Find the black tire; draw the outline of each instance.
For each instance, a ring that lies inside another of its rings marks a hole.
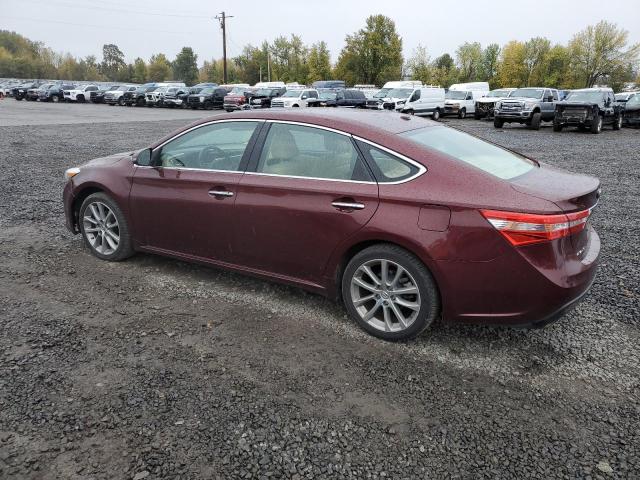
[[[22,101],[23,99],[23,97],[15,96],[17,97],[14,97],[16,101]]]
[[[138,98],[136,101],[136,106],[140,107],[145,105],[145,99],[143,98]]]
[[[88,196],[83,202],[80,208],[79,215],[79,226],[85,244],[94,256],[103,260],[110,261],[121,261],[135,254],[132,244],[129,228],[125,217],[116,202],[104,193],[99,192]],[[86,211],[90,205],[98,202],[105,204],[113,213],[117,220],[119,233],[119,242],[117,248],[111,253],[106,255],[97,251],[91,244],[86,234],[83,219]]]
[[[59,96],[55,95],[53,95],[50,97],[52,102],[54,103],[58,103],[60,100]]]
[[[556,132],[561,132],[563,129],[563,125],[558,123],[554,122],[553,127],[553,131]]]
[[[85,101],[85,99],[84,95],[78,95],[76,98],[77,102],[82,103],[86,102]]]
[[[532,116],[529,125],[530,128],[534,130],[538,130],[540,129],[541,117],[541,113],[539,112],[534,112]]]
[[[124,106],[124,99],[122,95],[118,100],[117,102],[119,106]]]
[[[622,115],[618,115],[614,120],[613,126],[613,130],[620,130],[622,127],[623,120]]]
[[[233,112],[233,109],[231,109],[228,108],[224,110],[229,113]]]
[[[434,323],[440,313],[440,296],[435,282],[431,274],[424,264],[414,255],[399,246],[388,244],[378,244],[362,250],[351,259],[345,269],[342,278],[342,295],[346,309],[359,326],[372,335],[390,341],[408,340],[417,336]],[[413,322],[407,328],[397,331],[384,331],[373,326],[362,318],[353,304],[351,282],[359,267],[372,260],[387,260],[399,264],[413,279],[418,289],[420,301],[420,307]]]
[[[437,121],[440,119],[441,113],[439,109],[438,108],[433,112],[432,116],[432,120]]]
[[[597,117],[596,121],[592,121],[590,129],[591,133],[595,134],[599,134],[601,132],[603,123],[603,116],[598,114]]]
[[[466,108],[462,108],[458,113],[458,117],[459,119],[463,119],[466,118]]]
[[[494,127],[497,128],[502,128],[504,124],[504,122],[503,120],[498,118],[494,118]]]
[[[474,114],[474,119],[476,120],[480,120],[482,117],[479,112],[475,111]]]
[[[213,104],[211,103],[212,102],[206,101],[203,108],[206,110],[212,110],[213,108]]]

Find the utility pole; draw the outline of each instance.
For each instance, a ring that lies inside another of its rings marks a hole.
[[[223,83],[227,84],[227,63],[226,42],[226,18],[233,18],[233,16],[226,15],[224,11],[215,17],[218,21],[219,20],[222,31],[223,43]]]

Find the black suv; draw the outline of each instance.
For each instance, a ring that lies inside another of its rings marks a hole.
[[[135,91],[126,91],[123,95],[123,101],[125,105],[130,106],[134,105],[139,106],[145,106],[146,101],[145,98],[146,93],[151,91],[156,88],[155,83],[150,83],[152,84],[147,84],[137,87]]]
[[[64,90],[71,90],[76,88],[75,85],[69,84],[55,84],[46,90],[40,90],[39,95],[39,101],[44,102],[48,102],[50,101],[56,103],[64,100]]]
[[[318,107],[322,106],[331,107],[343,107],[366,108],[367,99],[365,95],[361,90],[353,89],[342,89],[334,91],[319,91],[319,98],[308,100],[308,107]]]
[[[248,99],[248,102],[251,108],[270,108],[272,99],[281,96],[286,92],[286,88],[282,87],[283,88],[262,88],[252,93]]]
[[[224,97],[225,97],[230,89],[218,87],[204,87],[196,93],[192,93],[187,96],[187,104],[189,108],[194,109],[202,108],[204,109],[223,108]]]
[[[622,126],[623,119],[621,106],[617,105],[612,88],[589,88],[571,91],[563,101],[556,104],[553,125],[554,131],[559,132],[566,126],[576,126],[580,130],[589,129],[592,133],[599,134],[604,124],[612,126],[614,130],[619,130]]]
[[[11,93],[15,100],[20,101],[27,98],[27,92],[31,89],[38,88],[40,84],[37,82],[28,82],[19,85],[12,88]]]

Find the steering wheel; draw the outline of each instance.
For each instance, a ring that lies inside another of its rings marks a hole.
[[[172,156],[168,156],[168,158],[164,159],[163,157],[162,161],[162,165],[166,167],[184,167],[185,165],[178,157]]]
[[[198,161],[201,166],[207,166],[210,168],[214,167],[217,159],[222,158],[226,158],[226,154],[224,150],[216,146],[211,145],[206,147],[201,150],[199,156]]]

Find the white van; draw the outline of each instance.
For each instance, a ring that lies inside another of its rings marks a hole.
[[[469,82],[471,83],[452,84],[445,96],[445,100],[444,115],[456,115],[460,118],[465,118],[467,114],[475,114],[475,103],[476,99],[483,97],[489,92],[489,84],[486,82]]]
[[[419,115],[432,116],[433,120],[438,120],[444,111],[445,105],[445,93],[444,88],[437,86],[424,86],[414,89],[411,95],[404,104],[398,106],[397,110],[404,113]]]

